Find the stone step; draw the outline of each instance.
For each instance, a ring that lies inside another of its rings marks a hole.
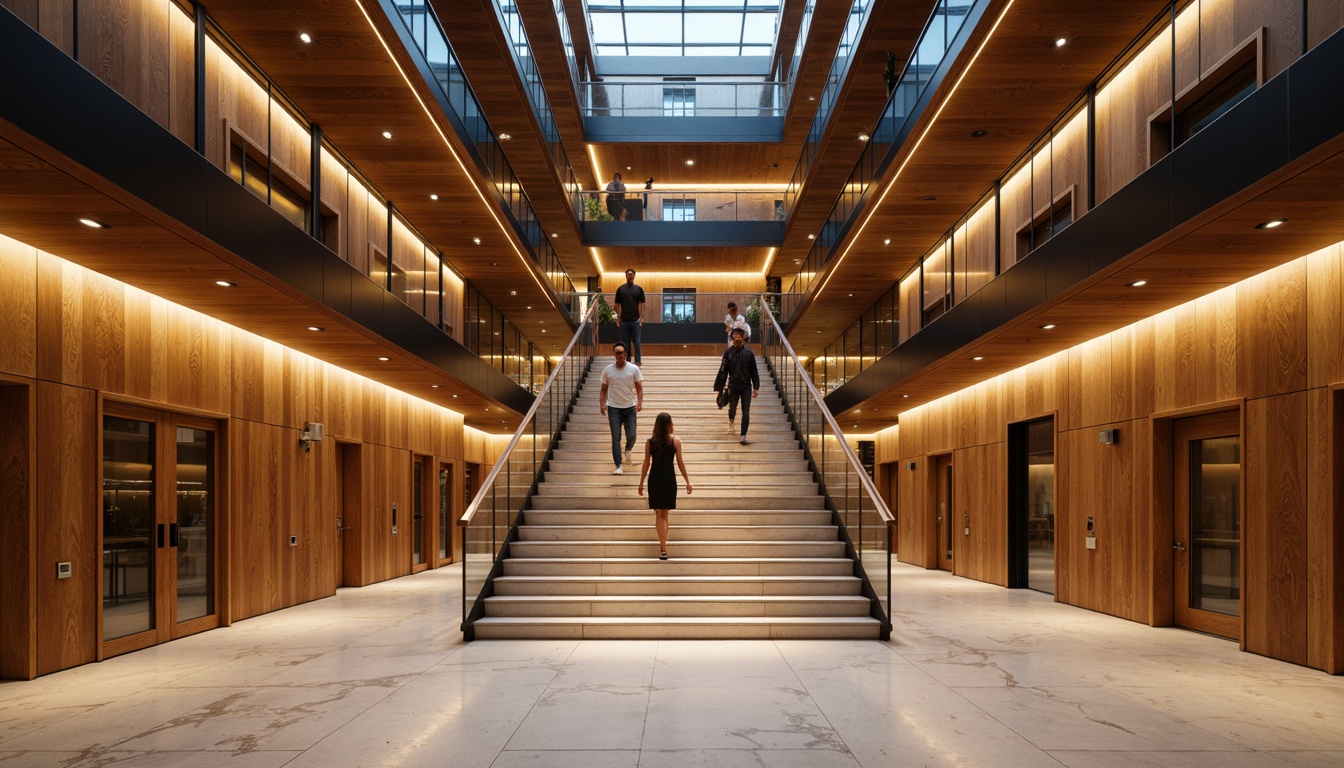
[[[814,482],[784,482],[764,483],[749,481],[744,478],[741,482],[699,483],[699,479],[691,474],[694,493],[702,497],[739,498],[787,498],[818,493],[818,484]],[[569,482],[562,483],[546,482],[540,484],[537,496],[545,498],[560,496],[607,498],[611,493],[612,483],[607,481],[614,476],[609,475],[601,481],[591,483]],[[683,482],[678,475],[679,498],[686,496]],[[640,470],[636,467],[632,470],[637,486]],[[597,506],[590,501],[584,506]]]
[[[767,463],[748,462],[698,461],[691,455],[684,455],[682,459],[697,481],[708,484],[736,482],[739,478],[795,477],[802,473],[809,479],[811,474],[806,460],[800,459]],[[546,478],[554,478],[556,482],[582,481],[586,478],[607,477],[612,469],[609,465],[610,455],[608,450],[605,462],[595,466],[587,461],[570,461],[559,458],[551,459],[546,472]]]
[[[739,511],[749,507],[758,510],[768,510],[772,508],[799,509],[824,509],[824,499],[819,496],[792,498],[779,498],[755,496],[729,496],[723,493],[701,492],[685,495],[683,486],[677,498],[677,510],[720,510]],[[647,498],[636,495],[638,480],[638,469],[617,478],[623,482],[615,487],[624,490],[614,490],[606,497],[563,495],[536,495],[532,497],[532,509],[547,510],[571,510],[591,508],[598,506],[611,510],[649,510]]]
[[[703,577],[850,576],[854,574],[853,561],[838,557],[697,557],[678,555],[667,561],[656,560],[656,545],[646,555],[636,557],[547,557],[506,559],[503,564],[503,574],[510,576],[552,577],[557,576],[586,577],[603,576],[699,576]]]
[[[747,461],[769,463],[784,460],[796,461],[804,455],[801,448],[776,446],[765,442],[757,443],[753,436],[749,434],[750,445],[733,444],[732,448],[718,449],[702,449],[692,452],[688,449],[682,451],[689,470],[691,461],[704,462]],[[586,463],[593,467],[610,465],[612,459],[610,445],[603,447],[582,448],[574,447],[565,449],[557,448],[552,464],[559,461]],[[642,464],[642,453],[637,462]]]
[[[694,541],[792,541],[829,542],[839,540],[836,525],[670,525],[669,535],[672,539]],[[519,526],[519,538],[523,541],[565,541],[582,542],[598,540],[609,541],[644,542],[658,540],[654,527],[646,520],[640,525],[545,525],[527,524]]]
[[[783,557],[803,557],[808,558],[845,557],[844,542],[840,541],[713,541],[677,540],[669,540],[669,554],[675,557],[703,558],[744,557],[762,558]],[[582,558],[605,557],[625,558],[632,557],[656,558],[659,552],[657,540],[644,542],[631,541],[594,540],[553,542],[539,541],[518,541],[510,544],[510,557]]]
[[[862,581],[854,576],[680,576],[657,575],[653,576],[501,576],[494,581],[495,595],[859,595]],[[674,562],[670,560],[659,564],[666,565]]]
[[[533,638],[556,639],[879,639],[880,625],[874,618],[860,617],[568,617],[486,617],[474,623],[475,637],[479,639],[526,639]]]
[[[677,524],[686,526],[709,525],[830,525],[833,513],[825,509],[815,510],[726,511],[722,510],[691,511],[687,510],[677,510],[673,513]],[[525,525],[650,525],[653,513],[648,509],[637,511],[583,510],[529,510],[524,513]]]
[[[772,595],[768,596],[708,595],[687,596],[639,595],[580,596],[569,595],[531,595],[527,596],[493,596],[485,599],[486,616],[530,616],[543,617],[566,616],[603,617],[684,617],[867,616],[870,610],[870,599],[857,595]]]

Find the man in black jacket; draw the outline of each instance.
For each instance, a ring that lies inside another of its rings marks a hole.
[[[716,393],[727,387],[729,394],[729,418],[730,430],[734,422],[738,403],[741,400],[742,419],[740,444],[749,445],[747,434],[749,426],[751,400],[758,396],[760,384],[759,375],[753,351],[745,346],[745,332],[741,329],[736,327],[733,331],[733,346],[724,352],[721,365],[714,384]],[[750,397],[746,396],[750,387]]]

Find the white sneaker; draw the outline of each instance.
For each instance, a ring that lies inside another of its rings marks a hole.
[[[614,475],[623,475],[623,469],[621,466],[617,466],[611,474]]]
[[[625,463],[631,464],[633,463],[632,454],[632,449],[627,449],[625,452]]]

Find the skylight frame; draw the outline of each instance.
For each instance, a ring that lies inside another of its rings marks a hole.
[[[781,0],[584,0],[593,48],[602,56],[769,56],[774,47],[782,4]],[[704,23],[723,15],[737,16],[726,23],[736,31],[727,35],[721,34],[724,22]],[[671,14],[679,17],[679,24],[669,24]],[[762,24],[758,19],[769,15],[772,23]],[[660,15],[651,24],[643,19]],[[762,33],[768,28],[770,33],[764,38]],[[656,37],[657,32],[665,35],[661,40]]]

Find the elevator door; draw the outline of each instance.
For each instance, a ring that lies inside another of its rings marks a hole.
[[[1239,416],[1236,410],[1177,421],[1175,425],[1174,466],[1175,487],[1173,533],[1174,616],[1178,625],[1235,640],[1241,637],[1241,577],[1240,498],[1241,465]]]

